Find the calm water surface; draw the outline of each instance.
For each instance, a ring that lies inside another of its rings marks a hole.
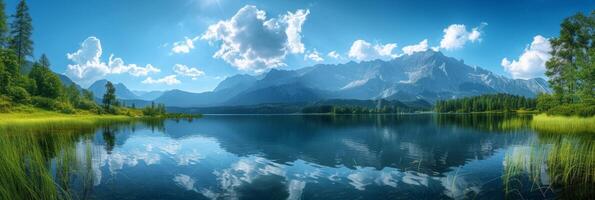
[[[47,169],[57,188],[58,197],[77,199],[350,199],[546,199],[571,196],[590,197],[589,189],[572,189],[576,185],[553,184],[547,159],[551,151],[567,141],[574,145],[587,143],[586,154],[593,154],[593,136],[555,136],[536,133],[526,126],[532,116],[413,115],[337,116],[308,116],[296,115],[262,116],[209,116],[191,121],[168,120],[149,123],[116,124],[66,133],[69,139],[59,139],[60,133],[30,136],[31,145],[42,146],[38,149],[47,162]],[[0,148],[10,149],[27,142],[17,143],[20,136],[4,136]],[[23,151],[18,159],[24,161],[31,152]]]

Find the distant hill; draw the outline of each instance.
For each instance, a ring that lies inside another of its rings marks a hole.
[[[398,100],[402,102],[413,102],[417,100],[423,100],[427,103],[433,103],[438,100],[497,93],[505,93],[530,97],[534,97],[539,93],[552,93],[545,79],[538,78],[526,80],[518,79],[511,79],[494,73],[482,68],[466,65],[463,61],[448,57],[439,52],[429,50],[399,57],[389,61],[377,60],[362,62],[352,62],[332,65],[322,64],[295,70],[280,70],[274,69],[260,76],[238,75],[230,77],[221,82],[213,91],[200,93],[193,93],[175,90],[165,92],[154,101],[171,106],[181,107],[234,106],[266,104],[289,104],[299,102],[313,102],[330,99],[342,99],[373,100],[377,99]]]
[[[147,101],[152,101],[164,94],[164,91],[130,91],[135,94],[139,99]]]
[[[140,98],[127,88],[124,84],[120,83],[114,83],[114,86],[116,90],[116,97],[119,99],[140,99]],[[101,99],[105,93],[105,86],[108,81],[104,79],[95,82],[87,89],[93,92],[94,96]]]

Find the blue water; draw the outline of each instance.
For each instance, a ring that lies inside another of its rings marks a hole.
[[[254,115],[236,116],[209,116],[191,121],[180,121],[168,120],[152,126],[140,123],[132,125],[99,128],[92,137],[78,141],[76,148],[78,160],[86,160],[91,156],[91,166],[86,168],[92,184],[80,184],[84,176],[73,176],[73,190],[77,197],[96,199],[334,199],[502,199],[512,194],[505,190],[502,178],[505,164],[504,158],[512,149],[527,146],[537,139],[536,134],[529,129],[503,130],[496,128],[501,117],[492,120],[431,115],[325,116],[278,115],[272,116]],[[544,193],[530,189],[529,184],[511,197],[536,199],[556,197],[554,191]]]

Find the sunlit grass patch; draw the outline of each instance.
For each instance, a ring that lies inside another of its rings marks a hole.
[[[550,133],[595,133],[595,117],[578,117],[574,116],[570,117],[564,116],[553,116],[542,114],[534,116],[531,125],[532,127],[539,132]]]
[[[121,122],[131,121],[135,118],[122,115],[105,115],[87,114],[83,113],[79,114],[65,114],[54,112],[40,110],[36,110],[32,112],[4,113],[0,114],[0,133],[9,132],[12,130],[33,129],[42,129],[46,130],[63,129],[71,129],[78,126],[82,127],[89,126],[98,125],[106,123]]]

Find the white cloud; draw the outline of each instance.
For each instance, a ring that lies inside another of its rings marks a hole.
[[[507,57],[502,59],[501,64],[508,73],[510,73],[513,78],[528,79],[538,77],[543,77],[546,69],[545,64],[551,57],[550,53],[552,49],[551,45],[548,39],[540,35],[536,35],[533,39],[532,43],[525,49],[523,53],[518,60],[514,60],[510,61]]]
[[[198,37],[196,37],[191,39],[187,37],[185,37],[185,40],[176,42],[173,43],[172,46],[171,52],[177,54],[185,54],[190,52],[195,46],[194,47],[194,42],[200,38]]]
[[[151,77],[147,77],[144,81],[143,79],[142,83],[147,84],[162,84],[171,85],[180,84],[181,82],[176,77],[176,75],[169,75],[159,79],[154,79]]]
[[[289,12],[283,16],[283,20],[287,25],[285,32],[287,36],[287,44],[291,53],[303,53],[305,50],[304,44],[301,41],[301,35],[302,27],[309,13],[309,10],[303,10],[299,9],[294,13]]]
[[[443,38],[440,42],[440,48],[448,50],[453,50],[462,48],[467,42],[472,42],[481,41],[482,31],[483,27],[487,26],[487,23],[483,22],[478,27],[472,28],[469,32],[464,24],[453,24],[443,30],[444,34]]]
[[[76,51],[72,53],[67,53],[67,58],[74,63],[67,66],[66,74],[72,79],[83,86],[88,85],[97,80],[109,74],[118,74],[127,73],[133,76],[146,76],[150,73],[157,73],[161,70],[148,63],[144,68],[135,64],[125,64],[122,58],[116,58],[111,54],[107,63],[100,60],[103,53],[101,42],[98,38],[91,36],[86,39],[81,43],[81,47]]]
[[[137,66],[136,64],[128,64],[126,65],[123,60],[124,59],[118,58],[114,58],[114,56],[110,55],[108,63],[108,65],[110,69],[110,73],[115,74],[129,73],[130,75],[138,77],[139,76],[147,76],[150,72],[157,73],[161,70],[155,67],[150,64],[148,64],[144,67]]]
[[[410,55],[416,52],[423,52],[428,50],[428,41],[429,40],[425,39],[424,40],[417,44],[413,45],[406,46],[402,48],[403,53],[409,55]]]
[[[391,59],[396,57],[397,55],[392,52],[398,45],[395,43],[381,44],[377,44],[373,45],[363,40],[357,40],[353,42],[353,43],[349,51],[348,56],[351,58],[361,61],[367,60],[382,59]]]
[[[340,58],[340,54],[335,51],[332,51],[328,53],[327,56],[335,59],[339,59]]]
[[[99,39],[95,37],[89,37],[84,40],[80,48],[76,52],[72,53],[67,53],[67,58],[75,64],[69,64],[67,67],[67,72],[68,76],[76,81],[85,81],[87,85],[111,72],[109,68],[104,62],[101,62],[100,58],[102,54],[102,50],[101,43]]]
[[[321,56],[317,50],[314,50],[310,52],[304,56],[304,59],[307,60],[311,60],[315,62],[321,62],[325,60],[321,57]]]
[[[178,75],[187,76],[192,78],[192,80],[195,80],[198,79],[196,78],[205,74],[204,71],[202,71],[198,69],[193,67],[189,67],[185,65],[179,64],[175,64],[173,68],[174,72],[178,74]]]
[[[195,190],[194,185],[196,181],[194,179],[187,175],[183,174],[177,174],[173,179],[174,182],[179,186],[186,190],[190,190],[188,191]]]
[[[215,58],[220,58],[240,70],[251,72],[260,73],[270,69],[285,65],[284,60],[288,53],[304,53],[304,46],[301,40],[301,28],[309,13],[309,10],[298,10],[293,13],[289,12],[285,15],[274,18],[267,19],[265,11],[257,9],[255,6],[247,5],[242,8],[231,18],[227,20],[223,20],[209,26],[207,31],[200,38],[212,42],[220,42],[219,50],[212,56]]]

